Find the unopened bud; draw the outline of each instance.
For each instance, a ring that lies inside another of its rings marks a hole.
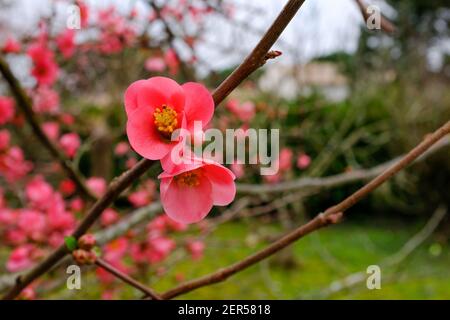
[[[92,234],[85,234],[79,238],[78,243],[79,248],[82,249],[89,251],[96,245],[96,240],[94,235]]]
[[[72,252],[72,255],[74,259],[78,264],[83,265],[87,264],[91,264],[95,263],[96,259],[96,257],[95,253],[91,251],[87,251],[82,249],[77,249]]]

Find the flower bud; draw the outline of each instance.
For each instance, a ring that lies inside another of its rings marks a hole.
[[[78,264],[83,265],[87,264],[91,264],[95,263],[96,259],[96,257],[95,253],[91,251],[87,251],[82,249],[77,249],[72,252],[72,255],[74,259]]]
[[[96,240],[94,235],[92,234],[85,234],[79,238],[78,243],[79,248],[82,249],[89,251],[96,245]]]

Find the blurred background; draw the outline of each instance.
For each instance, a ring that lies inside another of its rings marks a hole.
[[[166,219],[159,204],[157,170],[150,171],[107,211],[93,230],[99,237],[101,255],[116,267],[160,291],[238,261],[345,198],[450,118],[450,8],[446,0],[365,1],[367,5],[376,5],[397,29],[391,33],[368,29],[356,0],[307,0],[273,48],[284,53],[252,74],[216,111],[211,128],[259,128],[280,129],[280,172],[273,176],[260,176],[258,165],[231,164],[230,169],[237,175],[238,195],[228,208],[216,207],[204,222],[187,227]],[[130,149],[125,132],[126,117],[123,106],[123,93],[131,82],[160,74],[181,82],[200,81],[213,91],[253,48],[287,1],[266,0],[62,1],[0,0],[0,51],[27,92],[46,134],[71,158],[93,192],[101,195],[112,178],[134,165],[140,157]],[[217,285],[203,288],[182,297],[195,299],[450,299],[449,249],[450,221],[446,211],[450,204],[450,140],[448,136],[427,154],[349,210],[343,223],[314,233],[271,258]],[[75,193],[73,184],[36,138],[12,98],[6,81],[0,81],[0,292],[12,284],[16,273],[28,269],[61,243],[90,205]],[[82,269],[82,290],[67,290],[65,267],[58,267],[22,293],[22,299],[139,299],[139,293],[91,266]],[[369,265],[381,266],[381,290],[369,290],[365,284]],[[75,10],[79,14],[80,29],[66,28]]]

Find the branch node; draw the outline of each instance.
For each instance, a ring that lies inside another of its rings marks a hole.
[[[269,60],[274,59],[282,55],[282,52],[277,50],[272,50],[268,52],[267,52],[262,61],[260,65],[261,66],[262,66]]]

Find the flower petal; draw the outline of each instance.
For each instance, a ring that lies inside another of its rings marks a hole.
[[[137,106],[147,106],[153,108],[160,107],[163,105],[168,105],[174,108],[179,113],[183,112],[185,101],[184,91],[180,85],[172,79],[164,77],[152,77],[145,81],[141,86],[139,91],[136,96]]]
[[[172,178],[163,178],[161,182],[162,187],[160,188],[161,194],[161,201],[166,214],[172,219],[178,222],[187,224],[198,222],[206,217],[212,208],[213,204],[211,193],[211,185],[209,181],[206,177],[200,178],[200,183],[197,187],[181,186]]]
[[[127,125],[127,135],[131,146],[136,152],[145,158],[152,160],[159,160],[169,153],[176,142],[165,141],[159,134],[155,128],[154,123],[154,118],[151,108],[139,107],[129,115]]]
[[[214,163],[215,164],[210,164],[203,167],[204,174],[209,180],[211,184],[212,188],[212,192],[213,204],[222,206],[227,205],[233,201],[235,197],[236,193],[236,187],[234,182],[235,176],[230,170],[220,164]]]
[[[139,80],[134,82],[129,86],[125,92],[124,96],[125,106],[126,113],[129,114],[134,111],[138,107],[137,100],[137,95],[145,86],[145,82],[146,84],[147,80]]]
[[[206,87],[198,83],[189,82],[182,85],[185,95],[185,108],[186,118],[188,122],[187,125],[188,130],[192,130],[194,125],[194,121],[202,121],[202,129],[208,124],[212,117],[214,112],[214,102],[211,94]]]

